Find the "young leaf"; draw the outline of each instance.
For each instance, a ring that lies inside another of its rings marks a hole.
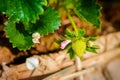
[[[6,25],[5,28],[5,30],[7,34],[6,35],[9,39],[13,46],[14,47],[16,47],[20,50],[26,50],[31,48],[32,45],[33,47],[32,36],[33,35],[28,34],[24,29],[24,27],[22,27],[22,24],[15,24],[15,22],[8,20],[10,21],[7,21],[5,25]]]
[[[96,0],[77,0],[76,4],[74,4],[75,8],[76,9],[74,9],[76,14],[82,19],[91,24],[96,28],[99,29],[100,27],[100,23],[101,25],[100,20],[99,18],[101,14],[100,13],[101,6],[97,4],[96,5]]]
[[[53,33],[54,31],[55,30],[59,28],[61,21],[58,14],[56,10],[55,10],[51,7],[47,7],[45,10],[44,15],[40,15],[39,19],[40,18],[41,19],[37,20],[38,21],[34,24],[29,24],[28,26],[30,27],[27,28],[28,32],[33,32],[31,33],[35,32],[39,32],[41,36],[42,35],[47,35],[49,33]]]
[[[6,13],[5,14],[9,17],[13,17],[16,22],[22,21],[23,22],[29,22],[29,21],[33,23],[35,23],[37,19],[38,19],[40,14],[43,14],[44,11],[43,6],[47,6],[47,0],[34,0],[34,2],[31,0],[0,0],[0,4],[1,2],[0,7],[0,12]]]

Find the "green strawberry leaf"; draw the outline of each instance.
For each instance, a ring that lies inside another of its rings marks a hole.
[[[75,4],[74,3],[75,9],[74,10],[77,15],[82,19],[90,24],[96,28],[99,29],[101,24],[100,21],[99,17],[101,16],[100,12],[101,6],[97,4],[96,5],[96,0],[77,0]]]
[[[22,28],[23,24],[20,24],[22,23],[16,24],[15,22],[8,20],[10,21],[8,21],[5,23],[6,27],[5,25],[5,30],[7,34],[6,35],[9,39],[13,46],[14,47],[16,47],[20,50],[25,50],[30,49],[33,45],[32,39],[32,35],[28,34],[25,30],[23,26]]]
[[[87,51],[95,53],[97,53],[96,49],[91,47],[87,47],[86,50]]]
[[[86,40],[89,41],[94,41],[98,39],[98,35],[97,37],[87,37]]]
[[[53,9],[53,7],[47,7],[45,10],[44,14],[39,16],[40,19],[36,21],[38,22],[34,23],[36,24],[32,24],[32,23],[28,25],[29,27],[25,30],[29,30],[27,31],[32,33],[35,32],[39,32],[41,36],[42,35],[47,35],[48,33],[52,33],[59,28],[61,21],[59,15],[56,10]]]
[[[99,49],[99,46],[97,45],[93,45],[92,48],[97,49]]]
[[[47,6],[47,0],[34,0],[34,2],[31,0],[0,0],[0,4],[1,2],[0,7],[0,12],[5,13],[10,19],[11,17],[17,22],[21,21],[24,22],[29,22],[29,21],[33,23],[35,23],[38,18],[39,20],[39,15],[44,13],[44,11],[43,6]]]
[[[26,23],[20,22],[18,23],[17,21],[17,24],[15,20],[14,22],[14,17],[9,18],[7,22],[5,23],[6,27],[5,25],[5,30],[7,34],[6,35],[10,40],[11,44],[12,42],[13,47],[16,47],[21,50],[25,50],[30,49],[33,45],[32,38],[32,34],[35,32],[39,32],[41,36],[42,35],[46,35],[46,34],[54,32],[54,30],[58,29],[60,24],[60,19],[58,14],[57,11],[56,11],[51,7],[47,7],[45,10],[44,14],[39,16],[39,18],[42,18],[39,20],[37,20],[35,24],[33,23]]]
[[[86,32],[85,31],[84,29],[78,29],[78,37],[80,38],[84,36]]]
[[[66,29],[65,36],[71,38],[75,37],[75,34],[71,31],[68,29]]]
[[[97,51],[99,48],[99,46],[95,45],[94,45],[91,47],[87,46],[86,49],[86,50],[90,52],[97,53]]]

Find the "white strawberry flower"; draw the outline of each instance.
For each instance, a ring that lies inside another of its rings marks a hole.
[[[32,39],[33,43],[40,43],[39,39],[35,38]]]
[[[39,38],[40,40],[40,34],[37,32],[36,32],[32,34],[32,36],[33,40],[32,38],[33,43],[40,43]]]

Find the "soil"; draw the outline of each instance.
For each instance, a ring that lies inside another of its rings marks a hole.
[[[61,25],[59,29],[60,30],[54,31],[56,32],[45,36],[40,39],[41,44],[37,44],[29,50],[25,51],[20,51],[16,48],[13,48],[11,43],[10,43],[8,38],[5,37],[5,33],[3,29],[4,28],[4,24],[3,24],[6,20],[6,19],[3,14],[2,16],[0,13],[0,77],[1,75],[0,80],[15,80],[19,79],[34,80],[43,80],[41,79],[50,80],[46,78],[58,72],[71,67],[68,66],[73,66],[74,64],[74,60],[70,60],[68,55],[66,51],[63,51],[59,49],[59,48],[54,41],[58,40],[59,39],[64,35],[65,31],[66,28],[70,28],[72,30],[71,24],[67,18],[66,14],[65,14],[61,17],[62,21]],[[102,26],[101,30],[97,30],[94,28],[86,24],[86,23],[74,16],[73,18],[78,28],[85,28],[87,31],[86,36],[94,36],[99,35],[100,37],[97,42],[98,45],[100,45],[101,51],[97,51],[101,54],[105,52],[120,46],[120,37],[117,35],[120,35],[120,3],[113,2],[115,3],[109,2],[108,4],[107,0],[104,2],[101,0],[99,0],[99,3],[101,3],[103,7],[102,11],[101,9],[102,14],[101,18],[102,22]],[[41,61],[39,67],[34,71],[28,70],[25,65],[25,62],[28,57],[36,57]],[[88,53],[90,54],[85,55],[83,59],[83,63],[86,59],[87,60],[90,58],[94,58],[92,57],[98,54],[94,54]],[[71,71],[68,69],[70,71],[66,71],[66,74],[70,74],[76,71],[73,68]],[[105,69],[109,69],[109,71],[114,72],[108,67],[110,66],[104,66]],[[99,70],[100,68],[99,69],[95,71],[98,71],[98,75],[101,75],[101,70]],[[113,60],[113,58],[110,58],[110,60],[108,62]],[[61,74],[57,75],[59,76],[63,75]],[[113,80],[118,80],[116,79],[110,79]],[[58,80],[56,79],[51,79],[54,80]],[[87,77],[89,77],[88,74]],[[104,79],[105,78],[101,79],[104,80]],[[103,78],[103,73],[102,76]],[[107,38],[107,42],[106,40]]]

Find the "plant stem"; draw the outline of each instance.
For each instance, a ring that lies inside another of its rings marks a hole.
[[[78,36],[78,32],[77,27],[73,19],[68,11],[66,11],[71,24],[72,24],[73,29],[74,28],[76,35],[77,36]]]
[[[91,72],[95,70],[95,67],[91,67],[89,68],[88,68],[84,70],[70,74],[59,79],[60,80],[72,80],[70,79],[74,80],[72,79],[75,78],[85,74]],[[80,78],[80,80],[81,80],[81,79]]]
[[[81,69],[82,71],[82,64],[81,59],[77,56],[76,55],[75,63],[77,71],[78,73]],[[82,73],[80,76],[76,77],[76,80],[84,80],[83,77]]]

